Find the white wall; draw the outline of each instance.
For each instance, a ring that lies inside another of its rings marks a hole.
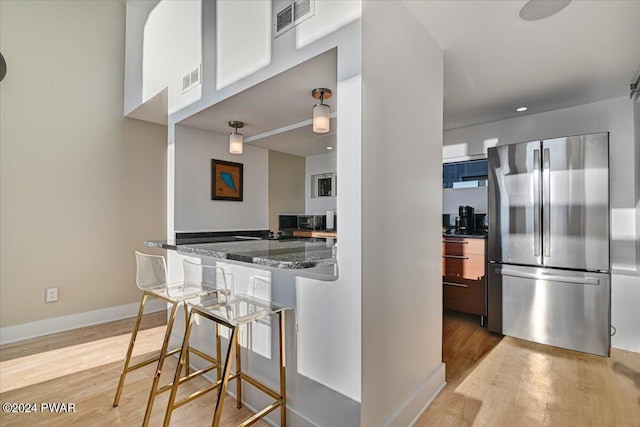
[[[149,15],[160,0],[151,0],[153,1],[139,2],[126,1],[126,27],[125,32],[126,44],[125,55],[124,92],[124,113],[128,114],[142,104],[143,100],[143,74],[144,26]]]
[[[325,214],[327,210],[331,209],[336,210],[337,201],[337,197],[311,197],[311,189],[312,185],[311,178],[312,175],[328,173],[335,173],[337,170],[337,153],[336,152],[307,157],[305,160],[305,214]]]
[[[216,1],[216,9],[216,86],[218,90],[242,79],[268,65],[271,59],[271,16],[272,2],[260,0],[245,0],[243,1]]]
[[[458,215],[459,211],[459,206],[466,205],[474,207],[474,213],[487,213],[488,199],[488,187],[477,187],[474,188],[443,189],[443,207],[442,212],[452,214],[454,217]]]
[[[473,126],[450,130],[444,133],[444,157],[475,156],[486,156],[486,148],[492,145],[606,131],[610,131],[611,246],[612,282],[612,323],[618,330],[612,338],[612,347],[640,351],[640,331],[635,308],[631,311],[627,301],[640,301],[640,281],[636,249],[638,245],[637,229],[638,213],[636,208],[638,187],[636,173],[638,169],[636,161],[640,147],[634,134],[634,117],[633,106],[627,96],[549,112],[536,114]]]
[[[197,86],[183,94],[183,77],[200,66],[202,59],[202,0],[183,0],[179,1],[161,0],[150,12],[144,28],[143,38],[142,91],[142,102],[146,101],[168,87],[168,105],[169,113],[174,112],[200,99],[202,91],[202,86]]]
[[[2,328],[37,323],[46,327],[29,330],[34,335],[52,331],[45,324],[62,324],[56,318],[67,319],[62,328],[76,328],[87,324],[68,320],[97,318],[88,312],[100,312],[104,322],[122,306],[135,305],[141,297],[135,283],[135,250],[149,251],[143,246],[144,239],[162,239],[165,235],[166,127],[122,117],[123,95],[125,4],[120,2],[34,1],[1,1],[0,6],[0,48],[8,63],[8,73],[0,85],[0,197],[0,296],[0,324]],[[58,302],[44,304],[44,293],[47,286],[59,286]]]
[[[337,210],[341,212],[340,221],[341,232],[337,248],[338,279],[334,282],[324,282],[303,278],[296,278],[296,313],[298,324],[298,372],[314,381],[324,385],[359,403],[362,397],[361,344],[362,337],[361,318],[361,215],[361,171],[360,167],[361,151],[361,76],[342,78],[339,66],[338,83],[339,98],[337,107],[342,125],[337,130],[338,146],[338,157],[347,160],[338,162],[337,174],[343,177],[337,200]],[[338,406],[329,406],[332,411],[327,411],[325,406],[315,404],[314,411],[324,414],[316,419],[320,425],[360,426],[360,407],[357,415],[345,417]],[[348,55],[344,60],[360,61],[360,53]],[[338,50],[339,64],[342,59]]]
[[[228,148],[228,135],[223,135],[184,126],[176,126],[175,143],[175,231],[207,231],[268,229],[269,156],[268,150],[245,144],[243,155],[230,154]],[[227,201],[211,200],[211,159],[243,163],[243,201]]]
[[[444,384],[444,366],[442,362],[442,294],[440,257],[433,255],[441,253],[441,230],[442,170],[441,163],[443,75],[443,53],[438,45],[402,3],[389,1],[367,1],[363,3],[362,142],[362,377],[362,426],[407,426],[417,417]]]

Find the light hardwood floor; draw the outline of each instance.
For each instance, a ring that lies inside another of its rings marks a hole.
[[[128,374],[119,407],[113,408],[112,404],[134,320],[124,320],[24,341],[0,347],[0,402],[47,403],[75,403],[76,413],[46,413],[0,414],[0,426],[132,426],[141,425],[151,385],[154,368],[153,364]],[[166,313],[147,314],[137,339],[134,363],[159,352],[163,336]],[[171,426],[210,426],[213,418],[215,392],[211,392],[174,411]],[[251,414],[245,409],[237,410],[232,399],[228,398],[225,404],[222,425],[227,426],[235,425]],[[168,394],[164,393],[156,399],[150,425],[162,425]],[[207,384],[205,379],[196,379],[180,387],[179,395],[184,396]],[[168,382],[171,374],[175,369],[175,358],[167,358],[162,377],[162,383]],[[268,426],[263,422],[258,422],[257,426]]]
[[[447,386],[417,422],[417,427],[464,426],[488,426],[492,427],[531,426],[571,427],[596,426],[625,426],[640,427],[640,354],[612,349],[611,358],[603,358],[495,335],[478,326],[478,317],[447,311],[443,325],[443,359],[447,365]],[[69,414],[0,414],[0,426],[62,426],[120,426],[141,425],[154,368],[147,367],[129,374],[119,408],[112,408],[112,401],[123,361],[133,320],[120,321],[34,339],[0,347],[0,402],[75,402],[77,412]],[[210,426],[215,396],[213,392],[175,411],[172,420],[172,426]],[[165,320],[164,312],[148,316],[137,341],[137,356],[152,354],[160,348]],[[236,410],[232,399],[225,403],[224,426],[234,425],[249,414],[246,410]],[[156,399],[150,425],[161,425],[167,394]],[[187,393],[202,385],[195,382],[181,387],[181,393]],[[171,357],[165,372],[172,372],[175,362]]]
[[[478,317],[446,312],[443,325],[443,359],[446,364],[446,376],[448,384],[416,423],[416,427],[449,426],[533,427],[537,426],[568,427],[600,426],[604,427],[625,426],[640,427],[640,354],[612,349],[610,359],[533,343],[510,337],[501,338],[478,326]]]

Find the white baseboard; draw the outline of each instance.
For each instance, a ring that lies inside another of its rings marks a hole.
[[[397,409],[383,424],[384,427],[396,427],[414,426],[422,414],[446,385],[445,374],[445,363],[440,363],[418,386]]]
[[[0,345],[7,344],[23,340],[66,331],[136,316],[139,308],[139,303],[133,303],[124,305],[80,313],[32,322],[8,327],[0,328]],[[162,310],[166,310],[166,303],[157,299],[149,299],[145,306],[145,314]]]

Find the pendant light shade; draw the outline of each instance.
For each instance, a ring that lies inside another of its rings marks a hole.
[[[312,96],[317,99],[320,99],[320,103],[315,105],[313,108],[313,132],[318,133],[326,133],[330,131],[330,106],[323,103],[324,99],[329,99],[332,94],[331,90],[324,88],[317,88],[312,91]]]
[[[325,104],[318,104],[313,107],[313,131],[317,133],[325,133],[329,132],[330,128],[330,107]]]
[[[228,123],[230,127],[234,128],[234,132],[229,135],[229,152],[232,154],[243,154],[243,135],[237,132],[237,129],[244,127],[244,123],[239,121],[231,121]]]

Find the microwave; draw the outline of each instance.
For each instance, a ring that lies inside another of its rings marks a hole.
[[[298,215],[298,229],[313,230],[325,230],[325,215]]]
[[[285,231],[286,230],[293,230],[298,228],[298,215],[279,215],[279,230]]]

